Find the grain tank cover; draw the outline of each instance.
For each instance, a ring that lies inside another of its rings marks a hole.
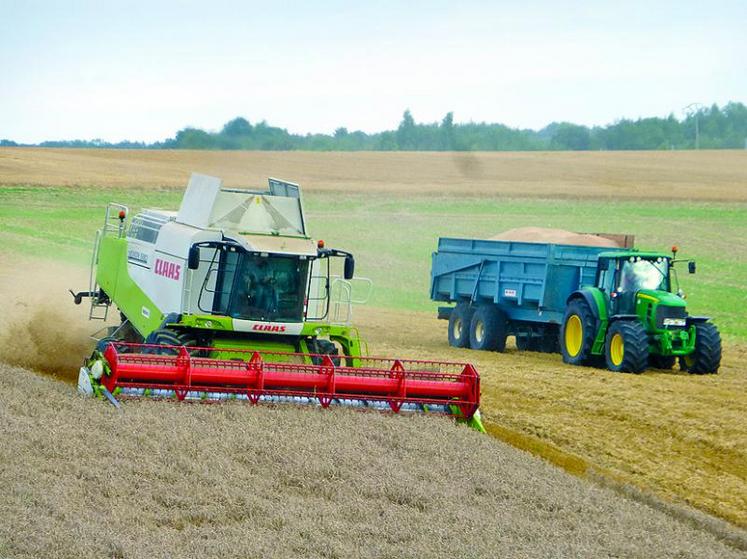
[[[194,173],[191,177],[176,218],[177,222],[203,229],[215,229],[240,233],[297,237],[307,237],[299,185],[271,178],[268,191],[258,191],[243,189],[223,188],[221,179]]]

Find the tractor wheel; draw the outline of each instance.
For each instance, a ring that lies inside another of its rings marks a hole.
[[[717,374],[720,366],[721,356],[722,351],[720,334],[716,326],[711,323],[704,322],[695,324],[695,332],[696,338],[694,351],[689,355],[680,357],[680,366],[681,370],[694,374]]]
[[[649,345],[648,336],[642,324],[637,321],[615,321],[608,329],[605,346],[605,357],[607,369],[618,372],[640,373],[648,367],[649,353]]]
[[[596,322],[587,302],[582,299],[574,299],[568,304],[560,331],[559,342],[564,363],[575,365],[587,365],[592,356],[591,352],[596,332]]]
[[[558,353],[560,352],[558,331],[556,329],[548,327],[543,333],[543,335],[537,340],[537,350],[544,353]]]
[[[507,324],[505,314],[493,304],[487,304],[479,307],[474,314],[471,321],[469,331],[469,342],[472,349],[503,352],[505,349],[507,333]]]
[[[516,335],[516,346],[519,351],[533,351],[533,346],[532,339],[530,335],[526,334],[527,335]]]
[[[475,311],[473,307],[466,303],[459,303],[451,312],[449,319],[448,330],[448,338],[450,346],[461,348],[469,347],[469,333],[471,320]]]
[[[649,362],[652,367],[658,369],[668,370],[672,369],[674,365],[676,360],[676,356],[665,356],[661,355],[651,354],[649,357]]]

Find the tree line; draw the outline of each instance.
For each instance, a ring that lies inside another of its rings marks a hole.
[[[484,123],[455,123],[453,113],[449,112],[440,122],[416,123],[410,111],[406,110],[397,129],[368,134],[340,127],[332,134],[293,134],[282,128],[272,126],[263,120],[254,124],[239,116],[226,123],[220,131],[212,132],[190,127],[178,131],[174,138],[152,144],[128,141],[111,143],[100,140],[46,141],[36,145],[42,147],[61,147],[143,149],[265,150],[359,151],[364,150],[394,151],[401,150],[424,151],[502,151],[559,150],[642,150],[747,148],[747,108],[743,103],[731,102],[722,107],[715,105],[701,108],[680,119],[671,114],[665,118],[622,119],[610,125],[589,127],[566,122],[554,122],[540,130],[510,128],[502,124]],[[0,140],[0,146],[20,145],[9,140]]]

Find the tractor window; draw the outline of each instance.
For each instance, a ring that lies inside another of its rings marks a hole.
[[[634,292],[642,289],[655,290],[669,290],[668,272],[668,261],[664,258],[659,258],[652,260],[643,259],[639,257],[632,257],[622,262],[622,268],[620,274],[620,281],[619,285],[623,292]]]
[[[228,315],[240,319],[286,322],[302,322],[308,279],[309,261],[297,257],[267,256],[244,254],[237,272]]]

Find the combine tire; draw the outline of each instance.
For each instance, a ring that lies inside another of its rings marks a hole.
[[[605,347],[605,361],[608,369],[617,372],[639,373],[645,370],[648,365],[649,357],[649,343],[645,328],[637,321],[616,321],[610,326],[607,333]]]
[[[318,339],[314,341],[313,352],[319,355],[329,355],[331,358],[335,366],[339,366],[341,362],[338,347],[332,342],[328,340],[322,340]],[[315,356],[317,357],[312,357],[312,363],[316,365],[322,365],[323,357]]]
[[[649,357],[649,362],[651,367],[659,369],[668,370],[672,369],[674,365],[676,360],[676,356],[665,356],[661,355],[651,354]]]
[[[694,374],[717,374],[720,366],[721,356],[721,340],[719,332],[715,325],[711,323],[704,322],[695,324],[696,338],[694,352],[687,356],[680,357],[680,366],[681,370]]]
[[[564,362],[573,365],[586,365],[590,363],[591,353],[596,331],[596,322],[587,302],[581,299],[574,299],[568,304],[560,331],[559,343]]]
[[[453,347],[464,348],[469,346],[470,339],[469,334],[471,320],[475,309],[466,303],[459,303],[452,311],[449,318],[448,331],[448,336],[449,344]]]
[[[499,309],[493,305],[487,304],[479,307],[472,317],[469,330],[469,342],[472,349],[503,352],[505,349],[507,333],[506,334],[507,326],[505,314]]]
[[[168,346],[184,346],[188,348],[197,346],[197,342],[195,338],[186,332],[179,332],[166,328],[161,328],[153,331],[146,339],[145,343],[148,344]],[[165,347],[163,348],[148,348],[149,352],[164,355],[178,355],[178,349]],[[189,350],[191,356],[199,356],[199,350]]]

